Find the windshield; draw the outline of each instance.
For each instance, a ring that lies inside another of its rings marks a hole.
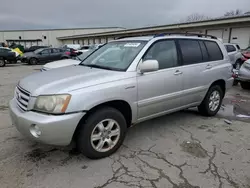
[[[84,52],[80,55],[78,57],[77,55],[75,59],[77,59],[81,61],[82,61],[90,54],[95,50],[90,50],[85,52]]]
[[[126,71],[126,70],[130,65],[139,52],[140,52],[147,42],[143,41],[115,41],[107,44],[103,46],[94,52],[85,59],[80,65],[82,65],[105,69],[114,70]]]
[[[45,49],[41,48],[36,50],[33,52],[37,54],[44,50]]]

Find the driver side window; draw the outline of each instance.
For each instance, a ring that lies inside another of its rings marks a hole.
[[[43,50],[41,53],[41,55],[48,55],[49,54],[49,50]]]
[[[159,41],[153,44],[143,57],[143,61],[152,59],[153,60],[157,60],[159,64],[159,69],[163,69],[170,68],[178,66],[178,60],[176,47],[175,42],[174,40],[161,40],[163,41]]]

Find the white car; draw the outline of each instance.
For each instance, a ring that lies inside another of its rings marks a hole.
[[[76,65],[80,64],[80,62],[84,60],[88,55],[93,51],[95,50],[89,50],[89,51],[82,54],[78,56],[74,57],[72,58],[74,59],[66,59],[60,60],[45,64],[41,69],[41,71],[46,71],[57,68],[68,66]]]
[[[242,55],[239,45],[230,43],[224,43],[224,45],[228,53],[230,60],[232,64],[235,69],[239,70],[243,62],[242,59],[243,56]]]
[[[41,69],[41,71],[47,71],[53,69],[67,66],[78,65],[80,62],[80,60],[68,59],[62,59],[64,60],[60,60],[45,64]]]

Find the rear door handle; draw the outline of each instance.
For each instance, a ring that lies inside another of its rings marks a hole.
[[[178,75],[182,74],[182,72],[178,70],[176,70],[174,74],[174,75]]]
[[[212,66],[208,64],[206,67],[206,69],[211,69],[212,67]]]

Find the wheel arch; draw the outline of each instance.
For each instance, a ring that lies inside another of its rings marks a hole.
[[[225,80],[221,79],[214,81],[210,86],[207,92],[208,92],[211,87],[216,85],[220,86],[223,92],[223,98],[225,96],[226,88],[226,84]]]
[[[132,122],[132,109],[130,105],[127,101],[123,100],[110,100],[112,101],[103,102],[94,106],[89,110],[87,112],[82,118],[79,122],[74,132],[73,139],[71,140],[75,140],[76,136],[77,137],[79,130],[81,126],[89,116],[99,109],[105,107],[111,107],[117,110],[122,113],[125,118],[127,125],[127,127],[130,127]]]

